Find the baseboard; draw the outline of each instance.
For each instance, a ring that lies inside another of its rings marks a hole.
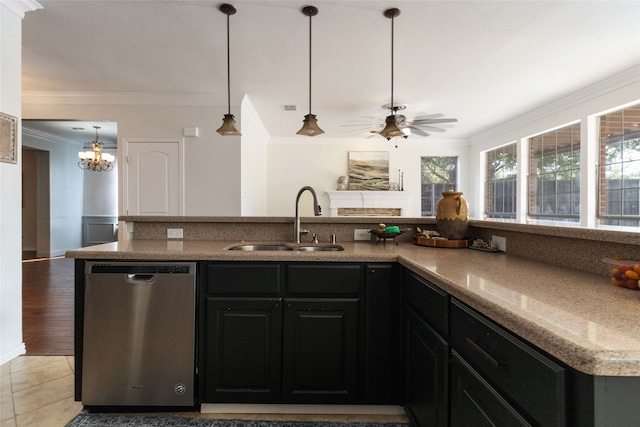
[[[26,354],[26,347],[24,342],[19,345],[11,349],[0,354],[0,365],[4,364],[21,355]]]
[[[236,413],[251,414],[325,414],[348,415],[364,414],[365,415],[405,415],[403,407],[392,405],[324,405],[320,404],[316,405],[262,404],[203,403],[202,402],[200,413],[219,413],[232,414]]]

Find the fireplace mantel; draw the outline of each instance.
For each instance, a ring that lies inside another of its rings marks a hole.
[[[330,202],[329,211],[330,209],[330,216],[340,216],[338,212],[338,208],[367,209],[400,209],[400,216],[408,216],[410,201],[412,193],[404,191],[327,191]],[[374,216],[376,215],[363,214],[363,216]],[[389,216],[386,214],[379,216]]]

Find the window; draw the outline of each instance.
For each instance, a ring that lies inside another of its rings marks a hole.
[[[513,143],[487,152],[486,157],[485,205],[485,216],[488,218],[501,218],[516,219],[516,200],[517,156],[517,144]]]
[[[457,157],[421,157],[421,186],[422,190],[421,197],[421,206],[422,216],[435,216],[436,203],[441,197],[441,193],[445,191],[455,191],[457,188]]]
[[[533,218],[560,221],[578,221],[580,212],[580,124],[574,124],[530,138],[529,143],[530,154],[529,159],[529,216]]]
[[[604,115],[600,117],[600,139],[598,178],[598,213],[599,223],[605,225],[634,226],[640,225],[640,105]]]

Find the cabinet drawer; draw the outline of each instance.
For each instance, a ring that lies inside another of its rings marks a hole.
[[[452,299],[451,310],[451,345],[460,355],[507,399],[537,424],[547,426],[560,426],[566,424],[566,373],[565,369],[459,301]]]
[[[322,264],[302,265],[291,264],[287,266],[287,291],[289,294],[304,295],[344,295],[348,294],[357,295],[360,291],[362,283],[364,279],[363,266],[356,264],[332,264],[324,265]]]
[[[272,295],[279,294],[281,287],[281,268],[280,264],[259,263],[241,262],[243,263],[206,263],[205,276],[206,293],[211,294],[254,295]]]
[[[405,269],[403,280],[403,293],[405,303],[412,307],[419,316],[423,318],[434,329],[442,336],[446,338],[449,334],[449,298],[448,294],[415,274]]]

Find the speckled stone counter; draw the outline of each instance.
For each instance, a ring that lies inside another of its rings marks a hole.
[[[605,276],[562,267],[501,253],[493,253],[461,249],[449,249],[424,247],[402,242],[398,245],[366,242],[340,242],[346,251],[336,252],[227,251],[227,247],[238,242],[226,241],[199,241],[133,240],[124,242],[106,244],[67,252],[67,257],[83,259],[140,260],[312,261],[343,262],[398,262],[513,332],[578,370],[591,375],[640,376],[640,292],[614,287]]]

